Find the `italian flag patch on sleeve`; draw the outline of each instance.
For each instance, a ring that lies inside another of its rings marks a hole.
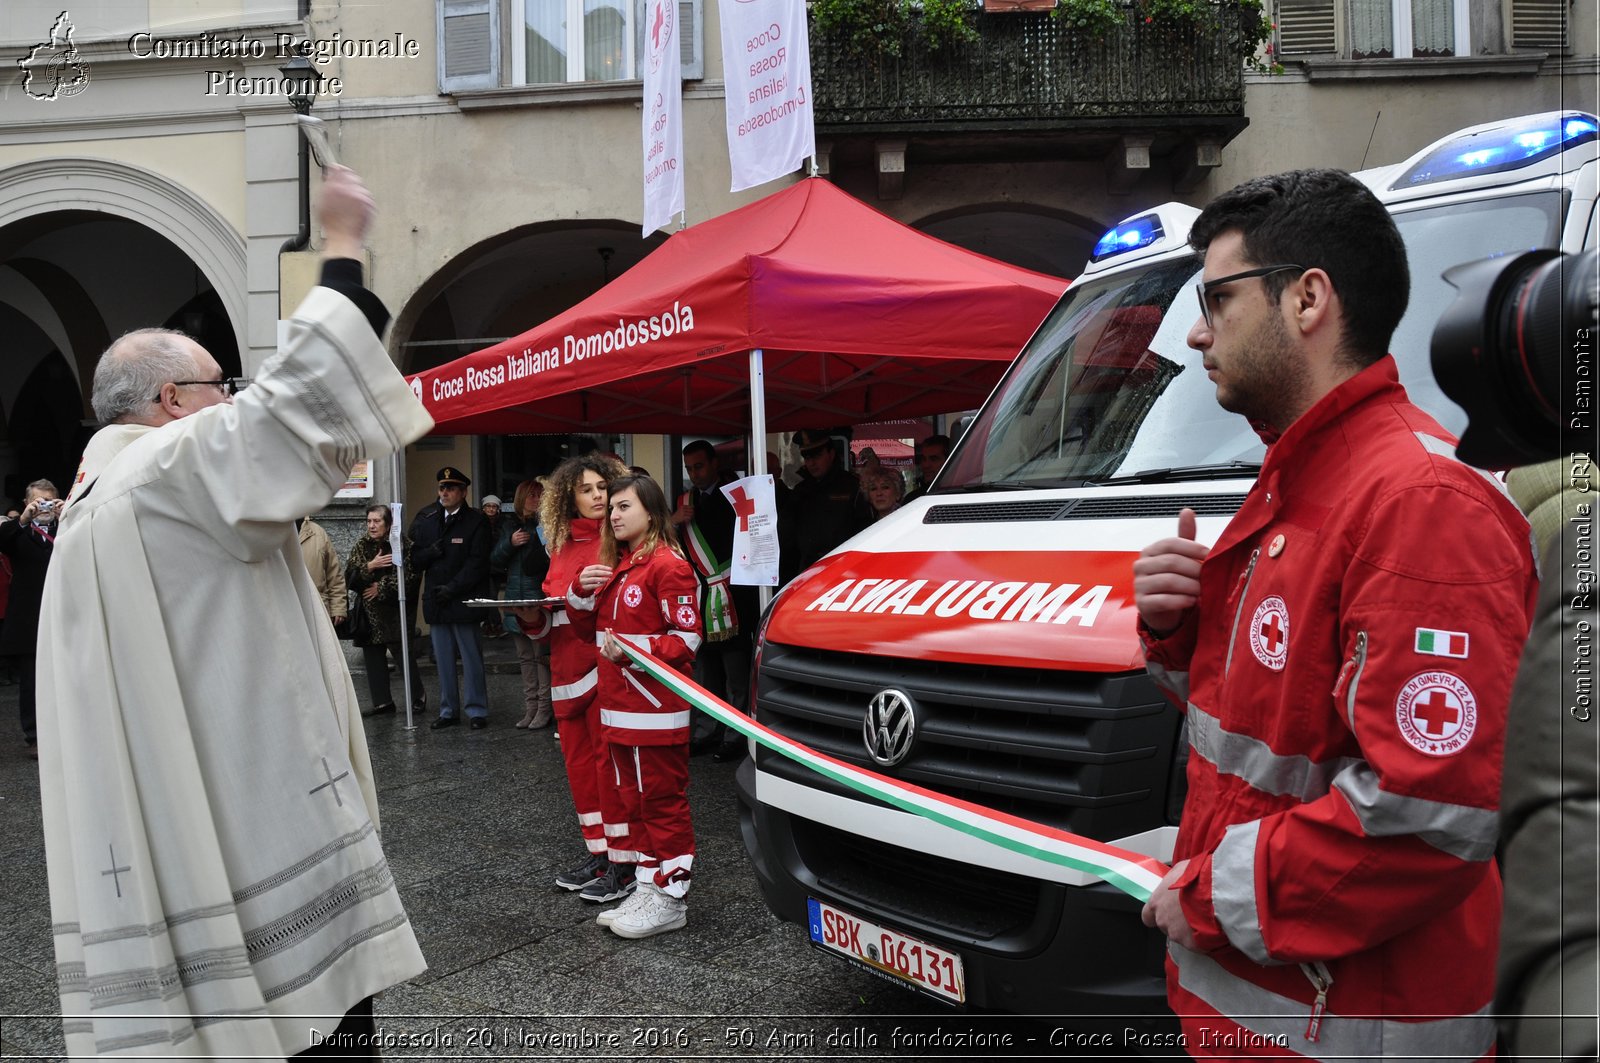
[[[1418,654],[1464,659],[1468,657],[1469,637],[1467,633],[1425,628],[1416,628],[1415,633],[1414,651]]]

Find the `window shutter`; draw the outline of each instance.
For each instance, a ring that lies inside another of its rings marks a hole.
[[[441,92],[449,93],[465,90],[496,87],[499,83],[499,0],[438,0],[437,15],[438,67]]]
[[[680,25],[682,29],[680,38],[682,73],[683,80],[702,80],[704,76],[704,0],[679,0]]]
[[[1278,0],[1278,55],[1285,58],[1299,55],[1326,54],[1336,52],[1334,0]]]
[[[1568,8],[1567,0],[1511,0],[1512,47],[1546,51],[1563,54],[1568,53],[1567,34]]]

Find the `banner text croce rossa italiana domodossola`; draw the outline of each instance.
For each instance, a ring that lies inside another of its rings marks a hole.
[[[692,304],[675,301],[671,308],[653,316],[634,319],[619,319],[614,327],[582,335],[567,334],[556,344],[540,349],[531,346],[504,354],[497,362],[465,368],[459,375],[432,379],[429,401],[441,401],[497,387],[578,362],[631,349],[693,330],[695,326]]]

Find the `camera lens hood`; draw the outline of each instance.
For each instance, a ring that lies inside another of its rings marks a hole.
[[[1562,342],[1562,253],[1548,248],[1458,265],[1444,272],[1443,279],[1459,291],[1456,299],[1441,316],[1431,338],[1431,365],[1439,387],[1467,413],[1469,421],[1456,451],[1462,460],[1481,468],[1502,469],[1549,459],[1561,453],[1560,413],[1554,401],[1558,361]]]

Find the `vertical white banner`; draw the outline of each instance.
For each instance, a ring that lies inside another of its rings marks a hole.
[[[673,215],[685,209],[683,169],[681,47],[682,28],[678,16],[678,0],[647,0],[645,32],[643,134],[643,235],[647,237],[670,222]]]
[[[805,0],[720,0],[721,25],[726,93],[726,115],[733,193],[791,174],[807,156],[815,155],[815,137]]]

